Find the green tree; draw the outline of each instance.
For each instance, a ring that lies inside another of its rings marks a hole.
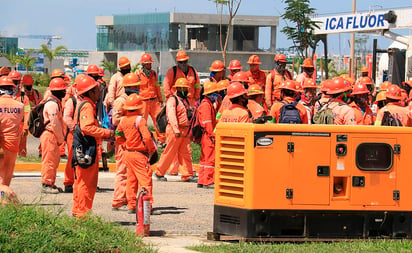
[[[308,58],[308,46],[313,47],[313,30],[319,27],[316,22],[311,20],[309,16],[315,13],[316,9],[309,7],[310,0],[283,0],[286,4],[285,13],[281,17],[286,21],[291,22],[280,31],[285,34],[289,40],[293,41],[294,46],[289,47],[296,49],[302,58]]]
[[[13,51],[15,50],[11,50],[8,54],[1,54],[2,57],[6,58],[9,62],[11,66],[15,71],[17,68],[17,64],[20,63],[20,57]]]
[[[243,0],[210,0],[208,1],[213,1],[216,5],[217,12],[220,17],[220,24],[219,28],[220,40],[220,44],[224,66],[226,66],[226,60],[227,50],[229,39],[230,34],[231,32],[233,20],[237,13],[239,8],[242,1]],[[226,36],[224,42],[223,39],[223,34],[222,30],[223,24],[223,11],[225,6],[227,7],[228,11],[228,15],[229,19],[228,19]]]
[[[47,59],[48,59],[50,63],[50,67],[47,71],[46,73],[48,74],[48,72],[52,67],[52,62],[54,59],[54,57],[61,51],[66,50],[68,49],[64,46],[59,46],[57,47],[53,50],[49,49],[47,45],[43,44],[42,44],[40,49],[39,52],[39,53],[43,53]]]
[[[23,65],[26,69],[26,73],[28,73],[29,69],[33,69],[34,67],[34,63],[36,62],[36,58],[32,57],[31,55],[34,51],[34,49],[30,49],[23,55],[19,55],[19,63]]]
[[[116,67],[114,62],[106,60],[102,60],[101,63],[101,65],[104,71],[108,71],[110,74],[110,76],[114,74],[116,70]]]

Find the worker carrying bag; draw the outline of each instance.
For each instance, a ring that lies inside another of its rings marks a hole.
[[[47,100],[39,104],[32,109],[29,115],[28,123],[29,131],[31,135],[37,138],[40,138],[41,134],[43,133],[46,127],[50,122],[51,121],[49,121],[45,123],[44,120],[43,113],[45,104],[50,101],[55,101],[53,102],[57,103],[56,99],[50,98]]]

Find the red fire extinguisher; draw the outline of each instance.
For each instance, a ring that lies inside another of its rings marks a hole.
[[[147,191],[143,186],[142,189],[139,193],[137,197],[136,206],[137,206],[136,219],[136,235],[149,236],[150,232],[150,214],[151,210],[150,203],[150,198]]]

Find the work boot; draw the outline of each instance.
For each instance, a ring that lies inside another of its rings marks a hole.
[[[203,188],[206,189],[214,189],[214,184],[209,184],[211,185],[204,185]]]
[[[168,179],[163,176],[158,176],[155,172],[154,175],[158,182],[159,181],[166,182],[167,180]]]
[[[71,185],[65,185],[64,190],[65,193],[72,193],[73,191],[73,186]]]
[[[54,185],[42,184],[42,193],[49,194],[55,194],[62,193],[63,191],[63,189]]]
[[[203,188],[205,186],[202,184],[197,184],[197,188]]]
[[[187,179],[187,180],[181,182],[190,182],[197,183],[198,179],[198,177],[194,176],[192,176]]]

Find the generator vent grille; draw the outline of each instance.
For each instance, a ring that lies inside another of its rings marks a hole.
[[[228,215],[221,214],[220,217],[220,223],[226,223],[231,224],[240,225],[240,217]]]

